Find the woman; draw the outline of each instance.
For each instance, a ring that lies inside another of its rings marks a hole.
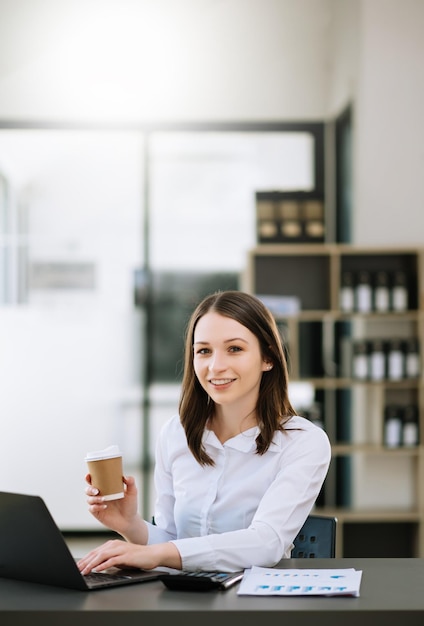
[[[120,534],[126,541],[112,540],[93,550],[78,562],[83,574],[113,566],[132,566],[148,569],[163,566],[184,570],[235,571],[254,566],[273,566],[284,557],[290,557],[293,541],[315,503],[329,467],[331,452],[329,440],[323,429],[297,415],[289,400],[287,366],[278,329],[272,315],[258,298],[240,291],[225,291],[208,296],[195,308],[187,328],[184,370],[178,415],[171,418],[163,427],[157,442],[155,470],[156,503],[153,524],[142,520],[137,511],[138,494],[133,477],[125,478],[126,492],[123,500],[104,502],[90,483],[87,488],[89,511],[102,523]]]

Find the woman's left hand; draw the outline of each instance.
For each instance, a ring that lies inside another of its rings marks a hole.
[[[113,567],[123,568],[128,567],[132,567],[149,570],[161,566],[169,567],[177,569],[181,569],[182,565],[180,555],[175,545],[171,542],[159,544],[143,545],[134,544],[121,540],[110,540],[91,551],[78,561],[78,567],[83,575],[89,574],[92,571],[102,571],[108,568]]]

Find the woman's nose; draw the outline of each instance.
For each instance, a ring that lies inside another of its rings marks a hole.
[[[209,369],[212,371],[221,371],[225,369],[226,367],[226,360],[225,355],[219,352],[214,352],[212,356],[211,357],[209,364]]]

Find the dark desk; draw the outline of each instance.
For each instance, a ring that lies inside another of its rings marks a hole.
[[[159,580],[104,591],[82,592],[9,580],[0,579],[0,622],[2,626],[33,626],[35,620],[44,626],[56,625],[65,626],[110,626],[146,626],[172,622],[172,626],[208,626],[241,620],[256,620],[259,626],[305,626],[365,626],[379,624],[386,626],[424,625],[424,559],[339,559],[293,560],[285,561],[280,567],[294,568],[331,567],[337,568],[352,567],[363,571],[360,598],[324,597],[267,597],[237,596],[237,586],[223,592],[185,592],[169,591]]]

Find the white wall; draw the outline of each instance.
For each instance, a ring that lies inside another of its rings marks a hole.
[[[424,102],[424,37],[424,2],[418,0],[145,0],[0,0],[0,119],[45,120],[118,121],[128,123],[143,120],[310,120],[331,118],[351,100],[354,105],[354,241],[369,244],[389,243],[422,244],[423,217],[422,204],[424,181],[424,126],[421,118]]]
[[[0,456],[0,490],[35,493],[44,497],[57,522],[64,528],[98,527],[98,523],[88,513],[84,495],[85,453],[117,442],[124,453],[126,472],[136,473],[142,452],[139,381],[142,374],[142,360],[139,348],[142,344],[143,320],[140,311],[133,307],[133,270],[142,264],[142,154],[140,137],[121,132],[2,131],[0,143],[0,169],[7,174],[13,201],[6,206],[10,217],[25,212],[29,231],[14,229],[0,235],[0,251],[6,250],[8,262],[4,265],[0,256],[0,281],[11,268],[28,275],[22,302],[10,299],[0,305],[0,423],[2,450]],[[94,268],[91,285],[70,284],[65,275],[51,283],[51,264],[62,263],[65,270],[86,262]],[[42,271],[35,282],[31,270],[41,263]],[[19,219],[9,221],[15,226]]]
[[[323,118],[326,114],[329,73],[328,52],[332,0],[0,0],[0,118],[121,120],[160,119],[184,120],[295,119]]]
[[[329,56],[330,60],[330,76],[327,106],[327,117],[331,118],[338,115],[355,99],[358,81],[359,63],[359,52],[360,40],[359,23],[361,4],[361,0],[333,0],[331,9],[332,15],[330,46]]]
[[[417,0],[362,0],[360,23],[361,40],[355,118],[356,153],[355,158],[355,202],[354,237],[356,241],[366,244],[380,244],[391,243],[424,245],[424,126],[423,122],[424,100],[424,2]]]

